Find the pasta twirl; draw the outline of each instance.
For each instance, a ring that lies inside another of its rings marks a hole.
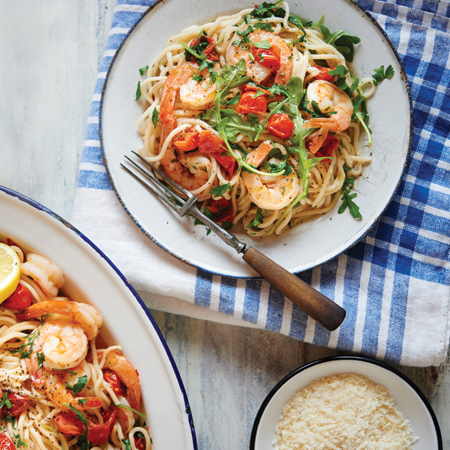
[[[138,150],[141,156],[158,166],[172,179],[199,197],[204,211],[216,221],[229,226],[241,224],[250,236],[261,237],[280,233],[299,223],[319,218],[335,208],[343,193],[345,197],[372,157],[360,155],[359,143],[362,127],[370,135],[365,100],[374,94],[375,86],[371,79],[357,80],[351,76],[348,64],[354,57],[354,46],[360,39],[347,33],[345,57],[330,38],[328,29],[319,24],[313,26],[290,13],[289,6],[285,1],[278,1],[217,19],[201,26],[191,26],[172,38],[148,68],[140,69],[147,76],[139,83],[139,90],[147,107],[137,124],[144,143]],[[355,217],[361,217],[352,197],[347,195],[345,205]]]
[[[18,253],[21,269],[20,280],[13,294],[0,305],[0,440],[1,448],[24,448],[45,450],[96,449],[151,450],[151,440],[145,422],[145,416],[141,411],[141,398],[139,376],[129,361],[122,354],[120,346],[97,348],[97,338],[103,324],[102,316],[90,305],[73,301],[61,293],[66,280],[60,268],[42,255],[26,251],[7,238],[7,245]]]

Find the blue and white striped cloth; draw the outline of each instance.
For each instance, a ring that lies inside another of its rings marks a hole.
[[[381,24],[399,52],[409,79],[414,105],[414,133],[412,154],[400,187],[390,206],[375,227],[351,249],[318,268],[303,273],[299,276],[347,309],[347,317],[339,329],[331,333],[319,326],[263,280],[245,280],[217,276],[184,264],[160,249],[141,233],[125,213],[110,186],[103,164],[99,145],[98,110],[100,95],[105,75],[115,51],[131,26],[138,21],[153,0],[118,0],[106,51],[100,69],[87,127],[72,222],[105,252],[138,290],[148,292],[142,295],[149,307],[229,323],[259,327],[278,332],[300,340],[349,352],[355,352],[395,363],[418,366],[439,365],[447,354],[449,337],[450,227],[450,19],[450,6],[448,2],[432,0],[360,0],[359,4]]]

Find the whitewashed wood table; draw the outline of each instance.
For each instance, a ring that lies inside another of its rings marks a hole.
[[[65,218],[70,219],[75,191],[78,165],[83,144],[85,127],[98,70],[110,27],[115,0],[76,0],[60,2],[49,0],[1,0],[0,5],[0,162],[0,184],[20,192],[43,204]],[[271,332],[214,323],[171,314],[153,311],[153,315],[168,343],[184,381],[194,416],[199,450],[243,450],[248,448],[253,421],[261,403],[272,387],[289,372],[307,362],[337,353],[331,350],[305,344]],[[435,410],[442,429],[444,448],[450,448],[450,384],[449,359],[438,368],[419,368],[397,367],[421,388]]]

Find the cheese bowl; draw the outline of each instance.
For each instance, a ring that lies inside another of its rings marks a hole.
[[[411,446],[411,450],[443,450],[441,433],[437,419],[429,403],[418,387],[408,378],[396,369],[381,362],[362,357],[352,356],[338,356],[316,360],[293,371],[284,378],[272,389],[263,402],[256,416],[251,435],[250,450],[274,450],[273,441],[277,425],[283,409],[296,392],[303,388],[316,379],[337,374],[353,373],[365,376],[375,383],[386,387],[405,419],[410,422],[414,434],[418,439]]]

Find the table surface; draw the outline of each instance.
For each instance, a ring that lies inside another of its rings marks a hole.
[[[78,0],[59,2],[48,0],[1,0],[0,5],[0,135],[2,139],[0,150],[0,184],[32,198],[70,221],[72,211],[79,161],[83,145],[85,128],[98,70],[107,39],[116,0]],[[240,450],[248,448],[253,421],[264,398],[274,385],[287,374],[303,364],[321,357],[335,355],[336,351],[303,343],[278,334],[262,330],[225,325],[157,311],[152,311],[178,366],[187,391],[194,417],[199,449]],[[431,404],[441,425],[444,448],[450,448],[450,429],[447,425],[450,415],[450,387],[449,358],[441,366],[425,368],[396,367],[418,384]]]

